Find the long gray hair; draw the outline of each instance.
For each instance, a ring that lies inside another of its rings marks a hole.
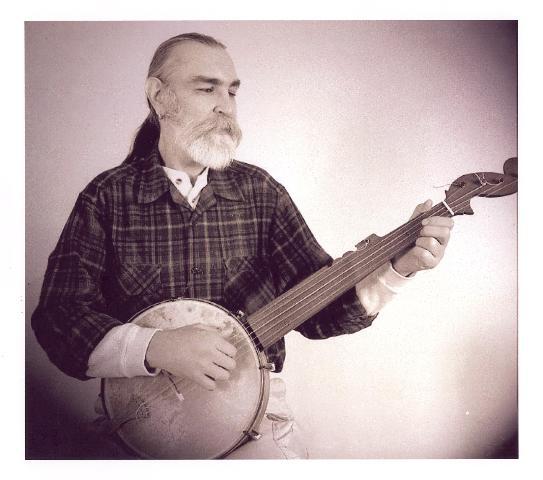
[[[147,117],[138,129],[131,147],[131,149],[123,163],[129,163],[147,155],[151,150],[158,140],[160,135],[160,127],[159,118],[149,100],[147,101],[150,111]],[[159,45],[154,54],[149,67],[148,73],[148,77],[155,77],[159,78],[164,74],[163,69],[172,48],[183,42],[190,41],[195,41],[209,46],[218,47],[226,49],[226,46],[214,38],[203,34],[195,33],[185,33],[170,38]]]

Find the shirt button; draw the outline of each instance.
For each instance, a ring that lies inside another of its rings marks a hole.
[[[202,273],[202,269],[196,266],[195,266],[191,268],[191,272],[194,274],[198,274]]]

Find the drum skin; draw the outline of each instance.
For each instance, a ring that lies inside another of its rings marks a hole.
[[[111,378],[102,379],[102,400],[113,429],[127,446],[140,457],[154,459],[207,459],[224,457],[235,448],[250,438],[249,432],[256,432],[266,409],[269,390],[269,373],[263,366],[267,364],[265,355],[257,350],[250,336],[235,316],[220,306],[208,301],[182,298],[159,303],[148,308],[134,317],[132,322],[144,327],[153,327],[165,330],[190,325],[199,324],[206,328],[216,328],[226,334],[225,338],[237,347],[236,366],[228,381],[218,381],[215,391],[209,391],[189,380],[162,372],[156,377]]]

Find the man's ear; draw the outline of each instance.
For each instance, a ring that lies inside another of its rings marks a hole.
[[[155,111],[159,117],[165,113],[166,107],[161,100],[161,93],[164,87],[163,82],[159,79],[155,77],[148,77],[145,82],[145,91],[148,99]]]

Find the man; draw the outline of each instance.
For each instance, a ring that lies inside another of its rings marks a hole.
[[[53,362],[66,373],[77,378],[150,376],[165,371],[188,379],[211,391],[221,382],[227,382],[236,365],[236,347],[218,332],[195,325],[168,330],[141,327],[127,322],[137,312],[150,305],[176,296],[208,299],[232,310],[255,311],[331,261],[329,256],[319,246],[284,188],[262,169],[232,160],[242,135],[236,121],[236,94],[241,83],[224,45],[213,38],[198,34],[185,34],[171,38],[159,46],[151,62],[145,89],[151,113],[137,133],[133,148],[123,164],[96,177],[80,195],[49,262],[39,303],[31,321],[37,337]],[[323,338],[354,332],[369,326],[382,307],[415,272],[437,266],[443,256],[453,220],[434,216],[425,221],[416,245],[386,264],[296,329],[308,338]],[[229,458],[298,458],[308,456],[284,399],[284,386],[276,377],[262,429],[263,439],[244,445]],[[280,372],[285,356],[284,339],[265,350],[269,359]],[[430,208],[429,201],[416,208],[414,216]]]

